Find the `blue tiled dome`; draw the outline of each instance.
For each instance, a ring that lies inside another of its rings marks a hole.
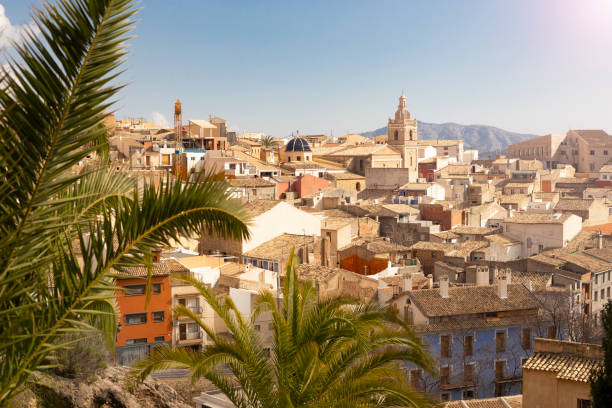
[[[291,139],[286,146],[285,151],[288,152],[302,152],[300,151],[311,152],[311,148],[306,140],[302,138],[297,137],[292,139]]]

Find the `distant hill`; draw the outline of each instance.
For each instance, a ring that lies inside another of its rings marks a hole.
[[[420,122],[419,120],[418,125],[418,131],[419,139],[423,140],[442,139],[463,139],[465,149],[477,149],[482,152],[486,152],[505,151],[507,146],[530,138],[536,137],[539,135],[517,133],[508,131],[491,126],[481,125],[463,125],[451,122],[439,124]],[[387,133],[387,127],[383,127],[372,131],[360,133],[362,135],[370,138]]]

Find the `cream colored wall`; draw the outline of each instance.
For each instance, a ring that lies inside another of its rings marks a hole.
[[[562,224],[536,224],[506,223],[505,234],[522,242],[522,247],[521,256],[526,257],[540,253],[539,246],[541,243],[545,248],[562,248],[564,244],[563,233],[564,228]],[[527,241],[528,237],[532,243],[530,248],[527,247]]]
[[[557,385],[556,374],[543,371],[539,371],[524,369],[522,370],[523,377],[523,407],[528,408],[558,408],[558,399],[554,397],[557,396]],[[576,407],[575,402],[572,408]]]
[[[402,158],[398,155],[372,155],[371,167],[376,168],[397,168],[402,167]]]
[[[312,235],[320,236],[321,220],[316,216],[300,210],[291,205],[284,202],[279,202],[274,208],[254,218],[249,228],[251,239],[243,242],[242,251],[246,252],[284,233]]]
[[[577,408],[577,399],[590,399],[590,387],[588,383],[563,380],[558,380],[557,387],[557,408]]]

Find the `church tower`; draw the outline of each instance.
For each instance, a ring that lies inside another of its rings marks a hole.
[[[399,103],[398,108],[395,114],[395,118],[389,118],[388,123],[388,145],[393,146],[417,145],[416,141],[418,140],[417,125],[417,119],[410,119],[410,114],[406,106],[406,97],[402,94],[399,99]]]

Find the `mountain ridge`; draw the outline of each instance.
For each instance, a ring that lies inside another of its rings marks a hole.
[[[418,121],[418,137],[422,140],[449,139],[463,139],[465,148],[468,149],[477,149],[482,152],[490,152],[505,151],[507,146],[516,143],[539,136],[535,134],[528,134],[508,131],[494,126],[484,125],[463,125],[455,122],[431,123]],[[359,133],[363,136],[370,138],[387,133],[387,126],[375,130]]]

